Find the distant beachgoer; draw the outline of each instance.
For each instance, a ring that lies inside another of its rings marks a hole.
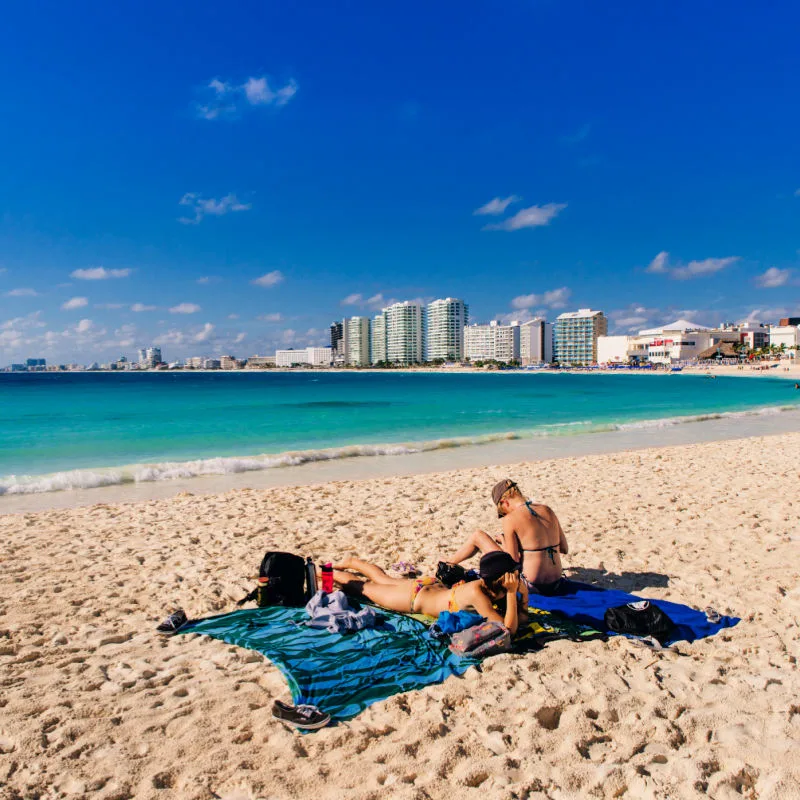
[[[517,593],[520,589],[518,566],[511,556],[500,550],[486,555],[481,559],[479,569],[480,580],[457,584],[450,589],[431,576],[412,579],[395,578],[388,575],[378,566],[354,557],[346,559],[334,568],[334,580],[346,594],[364,597],[376,604],[393,611],[424,614],[435,617],[442,611],[454,612],[466,609],[473,609],[488,620],[502,623],[512,634],[516,632],[518,625]],[[492,606],[499,601],[505,601],[505,613],[502,617]],[[523,587],[524,600],[528,596]],[[365,575],[366,580],[354,574]]]
[[[457,564],[470,558],[478,552],[484,554],[504,550],[517,562],[521,564],[523,581],[530,592],[548,595],[558,593],[562,579],[562,565],[560,556],[568,554],[568,544],[558,519],[553,511],[546,505],[533,503],[525,498],[516,483],[508,478],[496,484],[492,491],[492,498],[502,522],[502,540],[495,540],[487,533],[478,528],[452,557],[450,563]]]

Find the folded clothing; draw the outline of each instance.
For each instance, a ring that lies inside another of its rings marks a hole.
[[[373,607],[365,606],[357,610],[352,607],[346,595],[341,591],[326,593],[320,589],[305,606],[305,610],[311,619],[307,623],[310,627],[324,629],[332,633],[344,633],[357,631],[375,627],[377,623],[377,616]]]

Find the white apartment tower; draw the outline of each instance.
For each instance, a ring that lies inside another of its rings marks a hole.
[[[354,316],[343,320],[343,344],[345,363],[354,366],[370,366],[370,321],[368,317]]]
[[[461,361],[464,357],[464,330],[468,321],[468,307],[461,299],[449,298],[443,299],[438,299],[427,305],[427,349],[426,360],[442,359],[446,361]]]
[[[152,368],[161,363],[162,363],[162,357],[160,347],[150,347],[148,348],[143,348],[139,350],[139,366],[142,368]]]
[[[580,309],[576,312],[567,312],[558,316],[554,325],[554,360],[560,364],[589,365],[597,362],[597,337],[607,335],[608,322],[603,312],[590,309]]]
[[[520,361],[523,366],[551,363],[553,351],[552,345],[553,335],[553,325],[542,318],[535,318],[520,324]]]
[[[393,304],[385,309],[387,338],[387,361],[405,365],[420,363],[426,360],[425,347],[425,310],[422,304],[411,301],[406,301]]]
[[[372,365],[387,361],[387,323],[385,310],[373,317],[371,328],[370,349],[370,362]]]
[[[464,340],[465,358],[474,361],[495,360],[499,362],[509,363],[520,359],[520,326],[516,324],[508,325],[502,325],[497,321],[492,321],[487,325],[472,324],[464,328]]]

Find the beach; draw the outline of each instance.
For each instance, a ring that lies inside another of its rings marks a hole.
[[[1,516],[0,663],[3,667],[0,727],[0,797],[183,798],[508,798],[649,797],[786,798],[800,795],[800,769],[792,756],[800,744],[800,682],[797,675],[800,605],[798,525],[800,432],[401,476],[177,496],[134,503],[102,503]],[[181,606],[195,619],[234,609],[266,549],[286,549],[324,561],[355,553],[384,566],[406,559],[431,572],[475,528],[498,529],[488,489],[505,474],[558,513],[572,549],[564,562],[573,578],[739,616],[742,623],[711,638],[657,653],[620,638],[591,642],[551,641],[541,652],[493,657],[461,678],[377,703],[349,722],[301,736],[270,717],[272,701],[290,697],[282,674],[258,654],[199,635],[161,639],[153,628],[170,611]]]

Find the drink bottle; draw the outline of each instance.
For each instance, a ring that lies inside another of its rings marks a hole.
[[[322,585],[321,587],[323,592],[329,593],[334,590],[334,584],[332,564],[329,562],[322,565],[321,570]]]
[[[307,557],[306,562],[306,581],[307,585],[306,590],[306,598],[307,600],[314,596],[318,589],[317,584],[316,569],[314,564],[310,557]]]

